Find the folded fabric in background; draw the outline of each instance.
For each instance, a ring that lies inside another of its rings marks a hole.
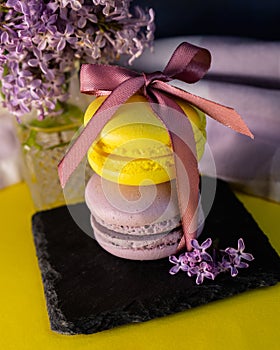
[[[134,62],[134,67],[140,70],[154,71],[163,69],[166,63],[177,46],[185,40],[196,45],[207,48],[211,53],[212,59],[211,68],[207,74],[206,78],[212,79],[227,80],[248,84],[259,85],[267,87],[271,87],[280,88],[280,42],[274,41],[262,41],[250,38],[215,36],[181,36],[179,37],[167,38],[155,40],[154,48],[153,52],[146,50],[140,58]]]
[[[207,175],[219,177],[236,185],[244,191],[276,201],[280,201],[280,42],[271,42],[232,37],[192,37],[188,36],[156,40],[153,53],[146,52],[135,64],[134,69],[152,71],[161,69],[169,58],[172,52],[180,42],[187,41],[211,50],[212,60],[212,65],[209,72],[202,81],[191,85],[176,81],[171,84],[198,95],[235,108],[243,118],[256,138],[251,140],[224,127],[209,118],[207,125],[207,138],[216,166],[215,175],[211,163],[211,155],[207,151],[200,164],[201,172]]]
[[[21,172],[21,160],[19,143],[16,137],[12,118],[6,110],[0,108],[0,189],[18,182],[22,179]]]

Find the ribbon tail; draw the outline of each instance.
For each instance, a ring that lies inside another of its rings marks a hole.
[[[66,185],[66,184],[70,177],[84,157],[93,142],[98,136],[100,132],[105,125],[116,111],[118,107],[112,108],[104,113],[96,114],[89,122],[75,141],[70,147],[58,165],[58,171],[60,182],[63,189]]]
[[[217,103],[198,96],[193,94],[165,83],[157,80],[153,85],[153,88],[157,89],[164,92],[176,97],[180,98],[190,103],[217,121],[226,126],[229,127],[237,132],[248,136],[253,139],[254,137],[253,135],[241,117],[234,109]]]
[[[182,214],[181,217],[183,232],[183,236],[177,248],[177,252],[181,251],[185,246],[188,251],[192,250],[191,241],[197,238],[198,216],[199,183],[199,176],[197,160],[190,147],[188,147],[182,139],[172,133],[172,141],[176,157],[175,161],[176,171],[176,177],[178,192],[178,197],[180,204]],[[189,138],[193,130],[187,132],[188,142],[190,142]],[[184,168],[179,164],[181,161],[184,165]],[[187,204],[183,203],[188,200]]]
[[[190,122],[180,107],[173,100],[157,91],[151,90],[158,103],[157,105],[151,103],[152,108],[168,130],[172,144],[174,155],[176,174],[176,182],[178,198],[178,203],[181,215],[181,219],[183,232],[183,236],[177,248],[177,252],[185,247],[189,250],[192,250],[191,240],[197,238],[198,214],[199,182],[199,176],[195,141],[192,127]]]
[[[68,180],[86,154],[91,145],[96,139],[101,131],[114,114],[119,107],[124,103],[143,86],[144,79],[141,75],[140,77],[132,78],[125,81],[116,88],[108,97],[99,108],[95,114],[90,120],[81,133],[69,149],[58,165],[58,172],[62,188],[64,188]]]

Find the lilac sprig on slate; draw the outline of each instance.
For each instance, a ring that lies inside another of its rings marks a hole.
[[[177,258],[173,255],[169,257],[169,261],[175,265],[170,269],[169,273],[173,275],[177,273],[181,270],[187,273],[189,277],[196,276],[196,284],[201,285],[205,278],[213,280],[221,273],[230,272],[232,277],[236,277],[238,273],[238,269],[250,267],[248,263],[243,260],[250,261],[255,260],[252,254],[244,252],[245,248],[244,240],[241,237],[238,241],[238,245],[237,249],[230,247],[223,250],[222,249],[212,248],[212,256],[209,252],[212,242],[211,238],[207,238],[201,245],[195,239],[191,241],[192,251],[183,253]]]
[[[64,103],[68,98],[69,79],[80,63],[107,63],[115,61],[122,55],[127,56],[129,63],[141,55],[145,48],[151,46],[154,36],[154,14],[152,9],[144,11],[137,6],[131,14],[130,7],[131,0],[5,0],[0,0],[0,72],[1,90],[4,106],[19,118],[32,110],[37,110],[39,119],[50,114],[57,106],[57,102]]]

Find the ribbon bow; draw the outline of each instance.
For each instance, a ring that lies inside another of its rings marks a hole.
[[[174,97],[182,99],[195,106],[214,119],[240,133],[253,137],[250,131],[237,112],[233,109],[216,103],[171,86],[167,82],[176,79],[189,83],[195,83],[203,77],[210,67],[211,56],[208,50],[184,42],[177,47],[170,59],[163,72],[145,73],[140,73],[117,66],[93,64],[82,64],[80,76],[81,82],[81,92],[97,96],[104,95],[109,95],[99,108],[94,117],[90,120],[74,143],[59,164],[58,168],[61,185],[64,187],[72,173],[81,161],[89,148],[106,124],[114,114],[119,105],[124,104],[131,96],[140,91],[144,94],[154,111],[169,132],[173,150],[176,155],[175,160],[176,178],[179,208],[181,212],[182,226],[184,235],[178,246],[178,250],[186,246],[189,251],[191,247],[190,241],[196,237],[197,223],[197,213],[199,190],[199,176],[194,137],[191,125],[187,118],[177,118],[178,112],[173,115],[160,112],[160,107],[165,106],[177,110],[182,115],[181,107],[175,102]],[[179,159],[183,165],[184,171],[180,170]],[[155,102],[159,108],[155,109]],[[187,139],[187,144],[182,140]],[[186,183],[186,172],[188,178]]]

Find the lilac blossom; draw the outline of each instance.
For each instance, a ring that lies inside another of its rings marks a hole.
[[[131,0],[5,0],[0,0],[0,68],[1,90],[3,97],[3,103],[18,119],[29,110],[36,109],[39,117],[52,114],[58,103],[66,100],[68,95],[69,79],[81,63],[108,63],[113,62],[123,55],[127,56],[129,65],[141,55],[144,49],[152,45],[154,30],[154,14],[152,9],[145,11],[136,6],[133,14],[130,8]],[[36,82],[29,86],[34,81]]]
[[[251,261],[254,259],[252,254],[243,252],[245,251],[245,246],[244,242],[242,238],[241,237],[238,241],[238,248],[237,250],[233,248],[230,247],[225,249],[225,253],[227,253],[237,264],[240,263],[241,259],[248,260],[246,261]]]
[[[223,256],[221,264],[222,270],[225,271],[229,270],[231,274],[232,278],[233,277],[237,276],[238,272],[238,268],[246,268],[250,265],[246,263],[241,261],[237,261],[231,257],[227,258],[228,257]]]
[[[201,257],[201,259],[208,261],[212,261],[212,258],[210,254],[205,251],[211,246],[212,242],[211,238],[207,238],[200,246],[198,242],[196,239],[191,240],[191,245],[194,249],[192,253],[194,253],[200,257]]]
[[[175,266],[172,267],[169,272],[171,273],[169,274],[176,274],[180,269],[183,271],[188,271],[189,267],[188,264],[188,260],[185,254],[181,254],[178,259],[174,256],[175,255],[169,257],[169,261],[175,265]]]
[[[172,275],[178,273],[181,268],[181,258],[180,260],[181,255],[177,260],[176,255],[175,257],[174,255],[169,257],[169,261],[175,265],[175,266],[172,267],[169,271],[170,275],[171,273]]]
[[[204,278],[206,278],[214,280],[215,276],[212,271],[212,265],[204,261],[202,261],[197,265],[193,267],[190,268],[187,273],[191,277],[195,275],[197,276],[196,279],[196,284],[202,284],[204,280]]]
[[[241,260],[243,259],[247,261],[252,261],[254,258],[252,254],[244,252],[245,248],[244,240],[241,237],[238,241],[238,249],[236,249],[229,247],[224,250],[219,250],[216,248],[212,248],[212,256],[208,251],[212,244],[211,238],[208,238],[200,245],[197,240],[191,240],[192,251],[181,254],[178,259],[173,255],[169,257],[169,261],[175,265],[170,269],[169,273],[173,275],[177,273],[181,270],[187,272],[188,276],[191,277],[196,276],[196,284],[202,284],[205,278],[214,280],[220,273],[228,272],[229,271],[232,277],[236,277],[238,274],[238,269],[250,267],[248,263]],[[219,256],[220,260],[217,260]]]

